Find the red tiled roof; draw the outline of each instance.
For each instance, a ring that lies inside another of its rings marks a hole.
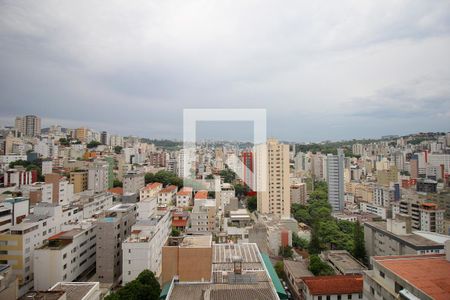
[[[156,182],[152,183],[150,183],[145,186],[144,190],[150,190],[155,189],[162,186],[162,183]]]
[[[62,231],[48,238],[48,240],[53,240],[58,239],[58,238],[66,233],[66,231]]]
[[[108,188],[108,192],[112,192],[111,193],[123,195],[123,188],[121,187],[117,187],[109,189]]]
[[[191,195],[192,193],[192,188],[187,187],[183,187],[177,194],[177,195],[184,196]]]
[[[172,226],[177,227],[186,227],[187,225],[188,220],[172,220]]]
[[[329,276],[325,276],[307,277],[302,278],[309,291],[310,295],[333,295],[358,293],[362,293],[363,289],[363,279],[362,275],[333,275]]]
[[[196,199],[207,199],[208,195],[208,192],[205,190],[201,190],[197,192],[194,197]]]
[[[382,257],[374,257],[373,259],[386,268],[398,276],[402,278],[432,298],[440,300],[450,299],[450,262],[446,258],[444,254],[437,254],[433,255],[399,256],[390,257],[388,256]]]
[[[177,190],[177,186],[174,185],[170,185],[166,187],[159,192],[161,193],[169,193]]]

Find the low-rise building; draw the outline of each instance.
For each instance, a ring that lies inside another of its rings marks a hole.
[[[327,250],[329,251],[324,251],[320,254],[320,258],[327,263],[334,269],[336,274],[347,275],[358,274],[362,274],[367,268],[347,251],[345,250]]]
[[[450,277],[450,255],[438,254],[432,255],[413,255],[391,256],[378,256],[372,257],[371,262],[373,269],[365,272],[364,277],[364,299],[373,300],[416,299],[450,299],[449,279]]]
[[[216,200],[207,199],[205,200],[195,200],[195,203],[191,213],[190,220],[190,226],[188,231],[192,233],[198,233],[213,232],[217,230],[218,225],[216,221],[217,216],[216,215]]]
[[[178,246],[166,246],[163,250],[163,283],[169,283],[162,293],[159,299],[174,300],[190,300],[203,299],[206,295],[211,299],[262,299],[266,300],[287,299],[286,294],[268,256],[261,254],[256,244],[252,243],[234,244],[217,244],[211,245],[211,237],[205,236],[183,238]]]
[[[331,275],[329,276],[325,276],[309,277],[303,278],[302,291],[303,298],[301,299],[308,300],[343,299],[363,299],[363,275]]]
[[[302,300],[302,296],[301,291],[303,282],[302,278],[314,276],[308,269],[308,265],[306,261],[300,261],[284,260],[283,263],[284,270],[286,277],[287,285],[289,286],[289,290],[292,292],[292,296],[294,300]]]
[[[147,198],[157,198],[158,194],[162,189],[163,186],[162,183],[156,182],[152,183],[150,183],[143,187],[139,190],[140,194],[140,201],[141,201]]]
[[[193,189],[189,187],[183,187],[176,195],[176,206],[179,207],[188,207],[192,205],[192,195]]]
[[[170,185],[159,191],[158,196],[158,204],[169,205],[174,205],[176,200],[176,196],[178,188],[178,187],[174,185]]]

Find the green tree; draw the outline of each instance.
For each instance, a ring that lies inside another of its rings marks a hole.
[[[113,187],[123,187],[123,185],[122,181],[119,180],[115,178],[113,181]]]
[[[161,292],[160,286],[154,275],[154,273],[148,270],[145,270],[140,273],[136,279],[128,283],[113,294],[112,292],[109,296],[105,297],[105,300],[158,300]]]
[[[181,232],[177,229],[173,228],[171,232],[171,236],[177,237],[180,236]]]
[[[286,247],[280,246],[279,250],[279,254],[284,258],[291,258],[293,257],[293,253],[292,248],[293,247],[287,246]]]
[[[367,258],[366,253],[364,241],[364,233],[363,228],[360,224],[358,219],[355,225],[354,230],[354,237],[353,250],[352,252],[354,257],[365,263],[367,262]]]
[[[309,264],[308,268],[315,276],[334,275],[335,273],[333,269],[326,263],[322,261],[318,255],[314,254],[309,257]]]
[[[293,232],[292,237],[292,241],[293,247],[303,249],[307,249],[309,246],[309,242],[305,238],[299,237],[297,233]]]
[[[87,144],[87,148],[89,149],[96,148],[97,146],[101,145],[101,143],[97,141],[93,140],[91,141]]]
[[[175,185],[179,187],[179,188],[183,186],[183,181],[182,179],[178,177],[173,173],[168,171],[162,170],[154,174],[152,173],[146,173],[145,176],[145,184],[151,183],[154,182],[159,182],[163,184],[164,185]]]
[[[247,198],[247,207],[250,212],[254,212],[257,208],[257,198],[256,196],[252,196]]]
[[[123,148],[124,147],[119,146],[115,146],[114,148],[114,152],[117,154],[120,154]]]
[[[277,261],[274,267],[275,270],[279,278],[284,278],[284,265],[283,261]]]
[[[318,234],[318,232],[320,228],[319,222],[316,222],[312,228],[311,229],[311,237],[309,245],[309,253],[313,254],[317,254],[321,252],[322,249],[320,241]]]
[[[235,172],[230,169],[228,167],[221,171],[220,170],[220,175],[225,183],[233,183],[235,181],[236,177],[236,176]]]

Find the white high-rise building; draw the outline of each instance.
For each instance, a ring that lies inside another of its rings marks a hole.
[[[344,153],[342,149],[338,149],[337,155],[329,154],[327,156],[327,171],[328,193],[328,200],[331,206],[333,211],[342,211],[344,208],[344,157],[345,159]]]
[[[262,183],[266,187],[260,186],[257,187],[258,191],[257,196],[257,208],[260,213],[270,213],[278,216],[289,217],[291,205],[290,200],[289,158],[289,145],[281,144],[275,139],[268,139],[267,144],[257,146],[256,157],[257,162],[256,169],[258,180],[258,186]]]

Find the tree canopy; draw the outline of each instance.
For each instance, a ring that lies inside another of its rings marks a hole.
[[[250,212],[252,212],[256,210],[257,208],[257,198],[256,196],[252,196],[247,198],[247,207]]]
[[[316,276],[333,275],[335,274],[334,270],[326,263],[321,260],[319,256],[314,254],[309,257],[309,265],[308,269]]]
[[[168,171],[162,170],[154,174],[152,173],[146,173],[145,176],[145,184],[147,184],[153,182],[159,182],[163,184],[164,185],[175,185],[179,188],[183,186],[183,181],[182,179],[178,177],[173,173]]]
[[[155,277],[154,273],[148,270],[145,270],[140,273],[136,279],[128,283],[117,291],[112,293],[103,299],[107,300],[155,300],[159,299],[161,291],[160,285]]]

